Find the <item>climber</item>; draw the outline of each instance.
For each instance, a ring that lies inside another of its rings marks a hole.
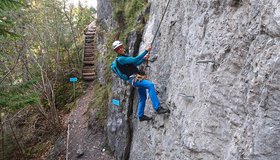
[[[146,89],[148,89],[148,92],[152,102],[153,107],[157,114],[171,113],[169,112],[171,111],[160,106],[160,103],[156,94],[156,90],[155,90],[153,82],[149,80],[147,80],[147,76],[142,72],[141,73],[137,67],[137,66],[143,63],[144,61],[149,59],[149,55],[148,52],[151,51],[152,47],[151,45],[147,46],[144,52],[143,52],[139,55],[135,57],[128,56],[125,52],[124,45],[119,41],[115,41],[112,46],[114,50],[114,51],[118,53],[118,55],[115,61],[116,61],[116,65],[120,72],[124,74],[127,78],[122,78],[123,80],[127,80],[133,86],[138,88],[138,92],[140,97],[140,100],[138,106],[138,117],[140,121],[148,121],[152,120],[152,118],[145,115],[144,116],[144,111],[147,97],[146,93]],[[114,72],[115,72],[113,68],[112,68]]]

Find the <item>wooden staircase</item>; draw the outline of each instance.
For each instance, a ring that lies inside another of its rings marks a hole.
[[[85,30],[84,35],[85,35],[84,52],[83,63],[82,76],[85,81],[93,81],[96,77],[95,67],[96,59],[96,47],[95,38],[96,28],[92,22]]]

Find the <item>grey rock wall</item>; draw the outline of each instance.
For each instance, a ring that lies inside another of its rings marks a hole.
[[[162,104],[168,106],[171,110],[171,115],[155,115],[150,102],[147,104],[145,113],[154,117],[155,121],[151,123],[134,121],[133,140],[129,159],[136,160],[152,160],[157,159],[166,160],[175,159],[194,160],[198,159],[213,160],[221,159],[228,160],[248,159],[253,160],[280,160],[280,59],[280,2],[276,0],[187,0],[171,1],[151,54],[159,54],[158,61],[152,64],[149,73],[150,79],[155,82]],[[151,40],[161,17],[167,1],[159,0],[151,0],[151,12],[140,51]],[[134,107],[137,106],[137,100],[134,100]],[[194,99],[186,96],[195,96]],[[207,63],[198,63],[208,61]]]
[[[113,10],[111,2],[111,0],[107,0],[103,1],[104,0],[98,0],[97,7],[97,11],[96,30],[96,44],[98,52],[97,58],[97,74],[98,80],[101,84],[105,85],[105,77],[104,77],[106,61],[105,56],[109,53],[107,50],[107,46],[106,46],[109,40],[110,40],[108,36],[113,30],[116,25],[115,21],[113,19]]]
[[[126,82],[124,82],[114,75],[111,82],[105,82],[104,74],[104,70],[107,60],[105,60],[108,54],[112,53],[107,50],[111,42],[110,37],[116,28],[118,23],[113,18],[113,14],[112,1],[108,0],[104,1],[99,0],[98,3],[98,10],[97,14],[98,18],[97,22],[98,30],[98,38],[97,42],[99,52],[98,71],[98,78],[100,83],[104,85],[112,84],[111,95],[108,100],[108,107],[107,124],[106,128],[107,132],[108,144],[114,155],[116,159],[129,159],[130,150],[132,139],[132,114],[133,110],[132,105],[133,105],[134,89]],[[137,31],[130,33],[127,40],[128,44],[127,49],[131,55],[137,54],[142,37],[142,33]],[[112,99],[119,100],[121,105],[117,106],[112,104]],[[117,56],[116,52],[112,57]],[[113,61],[114,59],[108,60]]]
[[[148,160],[168,160],[172,159],[189,160],[238,160],[242,159],[257,160],[276,160],[280,159],[280,66],[280,0],[185,0],[171,1],[151,53],[159,55],[158,60],[150,64],[151,68],[147,71],[150,79],[154,82],[159,93],[158,95],[163,106],[167,106],[171,111],[171,115],[156,115],[153,110],[149,99],[144,113],[155,118],[154,122],[138,122],[135,112],[138,102],[138,94],[128,85],[114,78],[112,90],[113,95],[109,99],[115,98],[121,101],[120,108],[109,104],[107,130],[109,145],[114,152],[117,159]],[[105,46],[108,40],[105,33],[111,32],[115,26],[112,16],[112,10],[111,1],[98,0],[98,19],[97,24],[102,33],[98,34],[98,48],[102,58],[108,53]],[[146,26],[139,51],[143,50],[146,45],[151,42],[167,2],[163,0],[150,0],[151,5],[149,21]],[[135,32],[130,34],[128,42],[131,55],[137,49],[141,34]],[[101,58],[98,64],[99,69],[98,75],[100,82],[104,82],[104,60]]]
[[[104,99],[104,101],[108,101],[107,115],[108,119],[106,128],[107,134],[107,138],[108,144],[115,157],[118,159],[124,159],[128,156],[130,144],[131,139],[127,136],[130,132],[129,124],[127,120],[128,106],[129,102],[127,97],[129,97],[130,93],[130,88],[121,81],[116,78],[111,82],[106,82],[105,77],[105,68],[108,64],[105,62],[109,60],[106,59],[110,53],[107,46],[110,42],[110,33],[112,33],[117,23],[113,19],[113,10],[111,1],[105,1],[98,1],[97,11],[97,44],[98,52],[97,70],[98,80],[101,85],[108,85],[112,82],[112,95],[108,99]],[[117,99],[121,101],[122,105],[118,107],[111,104],[111,99]]]

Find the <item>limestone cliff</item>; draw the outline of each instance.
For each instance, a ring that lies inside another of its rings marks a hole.
[[[158,159],[167,160],[172,159],[193,160],[200,159],[215,160],[219,159],[236,160],[242,159],[259,160],[275,160],[280,159],[280,62],[280,2],[276,0],[187,0],[171,1],[151,53],[159,56],[157,61],[153,63],[148,71],[149,78],[155,83],[162,105],[167,106],[171,111],[171,115],[155,115],[148,98],[145,113],[156,118],[153,122],[139,122],[134,115],[138,102],[138,94],[129,86],[113,77],[112,95],[108,100],[108,121],[107,128],[109,144],[117,159],[148,160]],[[167,1],[161,0],[150,0],[149,19],[145,26],[145,30],[140,39],[141,41],[140,52],[150,42],[156,30],[166,5]],[[116,23],[112,17],[113,10],[111,1],[99,0],[98,9],[99,29],[106,29],[106,32],[112,32]],[[128,46],[138,45],[139,41],[134,35],[127,39]],[[117,107],[109,103],[113,97],[121,100],[121,106]],[[99,41],[99,47],[109,42],[103,33]],[[108,52],[104,48],[100,47],[100,54],[105,56]],[[105,62],[98,65],[104,66]]]

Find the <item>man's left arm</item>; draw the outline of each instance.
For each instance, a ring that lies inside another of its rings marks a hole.
[[[137,65],[141,65],[144,61],[149,59],[149,52],[151,51],[152,47],[151,45],[148,45],[145,50],[145,51],[140,54],[141,55],[145,53],[145,56],[141,59],[139,60],[135,63],[133,64]]]
[[[146,54],[145,57],[142,58],[142,59],[135,63],[136,66],[137,64],[137,66],[142,64],[143,62],[148,60],[149,58],[149,54]]]
[[[138,65],[137,66],[142,64],[145,60],[144,58],[142,59],[135,63],[137,64],[134,65]]]

